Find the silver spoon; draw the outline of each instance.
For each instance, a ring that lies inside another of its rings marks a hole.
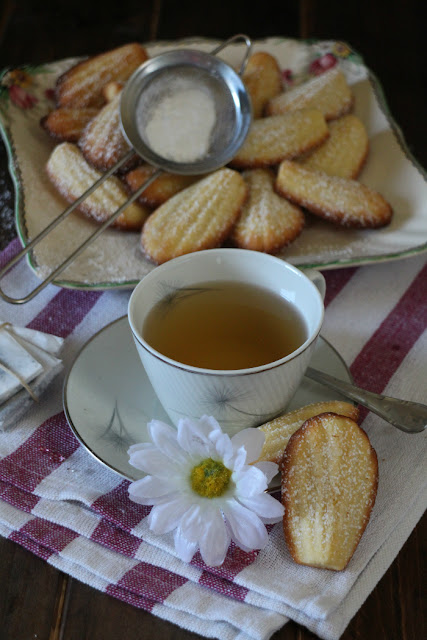
[[[321,371],[308,367],[304,375],[309,378],[339,392],[344,396],[362,405],[388,422],[399,429],[407,433],[417,433],[426,429],[427,423],[427,406],[419,403],[403,400],[374,393],[360,388],[350,383],[342,381]]]

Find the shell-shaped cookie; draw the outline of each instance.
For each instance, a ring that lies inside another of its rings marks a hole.
[[[281,93],[283,88],[282,83],[281,69],[276,58],[267,52],[263,51],[258,51],[251,55],[248,60],[246,67],[242,76],[243,81],[251,99],[253,114],[254,119],[262,116],[264,111],[265,106],[270,99]]]
[[[200,176],[184,175],[173,174],[168,172],[164,172],[146,188],[138,198],[140,202],[152,208],[156,208],[163,204],[174,195],[195,182],[200,179]],[[151,177],[157,168],[145,163],[123,175],[123,180],[128,186],[133,194],[146,181]]]
[[[104,85],[113,81],[125,83],[136,68],[149,58],[144,47],[137,43],[130,43],[122,46],[88,58],[74,65],[60,76],[57,81],[55,90],[57,107],[87,107],[91,106],[100,107],[104,104],[105,99],[102,93]]]
[[[348,114],[329,123],[330,136],[323,144],[307,154],[307,157],[298,159],[298,162],[307,168],[323,171],[328,174],[350,179],[356,179],[360,173],[368,155],[369,147],[369,140],[365,126],[359,118],[352,114]]]
[[[79,146],[87,162],[100,171],[106,171],[109,169],[128,152],[130,148],[121,131],[119,106],[120,102],[120,93],[118,93],[105,105],[101,109],[95,117],[89,122],[79,140]],[[131,165],[138,161],[138,156],[135,154],[134,158],[127,163],[127,169]]]
[[[265,440],[259,460],[274,462],[280,464],[287,445],[291,437],[303,424],[306,420],[322,413],[331,412],[346,416],[357,422],[359,415],[359,411],[357,407],[349,402],[337,400],[332,400],[313,403],[283,414],[259,427],[265,436]]]
[[[50,156],[46,166],[47,173],[52,183],[60,194],[70,203],[76,200],[103,175],[88,164],[77,146],[71,143],[64,142],[56,146]],[[112,176],[106,180],[90,195],[79,205],[78,210],[96,222],[101,223],[108,219],[116,210],[128,200],[129,196],[123,183],[116,176]],[[148,209],[137,203],[133,203],[126,207],[112,225],[119,229],[134,231],[140,230],[149,213]]]
[[[352,109],[354,102],[354,96],[344,74],[339,67],[335,67],[313,78],[272,98],[266,105],[266,115],[273,115],[296,109],[307,108],[319,109],[328,121],[348,113]]]
[[[228,236],[239,214],[247,193],[246,183],[239,173],[227,168],[216,171],[175,195],[152,213],[144,226],[141,236],[141,246],[147,257],[157,264],[163,263],[175,257],[195,251],[216,247]]]
[[[303,231],[305,219],[302,210],[277,194],[274,190],[275,174],[269,169],[255,169],[246,171],[243,176],[249,187],[248,197],[242,208],[241,214],[231,234],[231,239],[238,247],[272,253],[290,244]]]
[[[257,119],[252,122],[248,135],[244,143],[230,163],[230,166],[238,168],[256,168],[277,165],[283,160],[297,157],[325,141],[329,135],[328,126],[321,112],[314,109],[302,109],[295,111],[290,111],[284,114]]]
[[[303,167],[296,162],[286,160],[281,163],[276,180],[276,190],[286,198],[311,212],[315,215],[340,226],[356,228],[379,228],[390,223],[392,216],[392,208],[382,195],[357,181],[334,176],[330,176],[323,172]]]
[[[378,466],[377,457],[366,434],[352,419],[332,413],[325,413],[307,420],[290,439],[281,463],[282,499],[285,509],[283,522],[285,538],[291,555],[297,563],[337,571],[344,569],[350,560],[368,523],[376,497],[378,481]]]
[[[58,141],[78,142],[86,126],[98,113],[98,108],[61,108],[55,109],[41,119],[40,123],[43,128],[48,132],[50,136]]]

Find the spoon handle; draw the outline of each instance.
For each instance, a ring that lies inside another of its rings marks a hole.
[[[415,433],[423,431],[426,427],[427,423],[427,406],[422,404],[390,397],[367,391],[347,382],[338,379],[318,370],[308,367],[304,375],[309,378],[339,392],[343,395],[367,408],[394,426],[403,431],[409,433]]]

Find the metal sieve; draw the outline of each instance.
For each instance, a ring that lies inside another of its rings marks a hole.
[[[157,168],[153,175],[143,184],[67,258],[25,297],[17,298],[10,297],[0,288],[0,295],[7,303],[22,304],[32,299],[51,282],[70,264],[109,226],[117,219],[124,209],[137,199],[146,188],[164,172],[188,175],[195,175],[207,173],[226,165],[234,156],[245,140],[252,120],[251,102],[241,77],[253,46],[249,37],[241,33],[232,37],[208,53],[190,49],[171,51],[152,58],[141,65],[131,76],[123,89],[120,104],[120,118],[122,131],[131,148],[122,158],[74,202],[59,215],[0,270],[0,281],[9,269],[26,255],[108,178],[133,157],[135,152],[147,162]],[[172,82],[178,76],[209,93],[214,105],[215,121],[206,154],[191,162],[177,162],[158,154],[148,142],[146,130],[150,110],[170,92]],[[238,72],[216,56],[220,51],[237,40],[243,40],[245,44],[245,54]]]
[[[138,68],[128,82],[122,93],[120,109],[122,130],[129,144],[147,162],[168,172],[191,175],[207,173],[227,164],[234,156],[245,140],[251,121],[251,104],[241,77],[227,64],[217,57],[201,51],[187,50],[169,52],[149,60]],[[213,129],[207,154],[191,162],[174,161],[158,154],[150,144],[146,131],[151,113],[163,99],[167,97],[180,86],[202,88],[211,99],[215,110],[216,125]]]

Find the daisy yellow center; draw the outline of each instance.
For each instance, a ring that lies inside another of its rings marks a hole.
[[[224,494],[229,484],[232,472],[224,466],[222,462],[207,458],[193,468],[190,475],[192,489],[197,493],[203,497],[211,498],[218,497]]]

